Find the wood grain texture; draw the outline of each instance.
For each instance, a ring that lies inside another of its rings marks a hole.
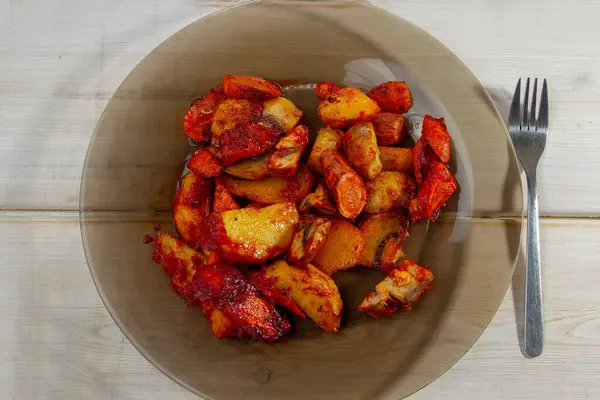
[[[125,1],[107,0],[88,5],[74,0],[41,2],[2,0],[3,8],[9,12],[1,19],[0,68],[0,132],[9,132],[0,137],[0,208],[47,208],[76,209],[80,174],[91,133],[106,103],[125,76],[146,54],[167,37],[196,19],[228,5],[241,3],[234,1],[206,1],[180,0],[169,2]],[[440,0],[425,3],[378,0],[374,3],[415,23],[439,39],[467,64],[499,103],[499,108],[505,112],[517,78],[521,76],[541,76],[549,79],[551,132],[547,149],[540,168],[540,208],[543,215],[600,215],[600,187],[593,184],[600,142],[597,138],[597,107],[600,100],[600,83],[595,73],[600,65],[600,53],[596,50],[600,35],[594,27],[599,13],[596,2],[582,0],[568,5],[563,1],[556,0],[545,3],[542,9],[534,0],[523,4],[478,2],[473,0],[462,0],[449,5]],[[514,27],[536,21],[536,28],[523,35],[521,30]],[[572,26],[567,35],[556,26]],[[453,23],[458,17],[461,21],[462,30]]]
[[[4,238],[3,247],[12,251],[0,253],[0,347],[0,398],[29,399],[191,399],[195,397],[164,376],[142,357],[124,337],[106,311],[90,278],[81,246],[79,225],[67,215],[50,218],[46,215],[30,219],[19,219],[14,216],[0,224],[0,235]],[[491,399],[545,399],[549,398],[592,399],[600,397],[600,346],[597,339],[600,329],[596,287],[600,284],[597,268],[600,260],[595,238],[600,232],[600,221],[566,220],[543,221],[542,244],[546,321],[546,346],[543,356],[534,360],[526,360],[519,351],[519,337],[522,327],[524,270],[518,270],[510,290],[488,329],[466,356],[442,377],[412,397],[418,399],[478,398],[481,392]]]

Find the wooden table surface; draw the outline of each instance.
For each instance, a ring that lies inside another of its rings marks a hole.
[[[202,16],[238,1],[160,0],[0,0],[0,237],[0,399],[190,399],[197,398],[161,374],[134,349],[108,315],[91,280],[82,249],[77,211],[81,171],[91,133],[106,103],[127,73],[154,47],[176,31]],[[596,1],[536,0],[503,0],[409,1],[379,0],[374,3],[413,22],[438,38],[473,70],[504,111],[518,76],[537,76],[549,79],[551,134],[540,172],[541,235],[546,326],[545,354],[536,359],[524,359],[519,346],[522,328],[524,271],[517,269],[512,285],[492,323],[474,347],[450,371],[410,399],[544,399],[600,399],[600,247],[595,235],[600,235],[600,134],[598,128],[600,105],[600,30],[596,28],[600,15],[600,5]]]

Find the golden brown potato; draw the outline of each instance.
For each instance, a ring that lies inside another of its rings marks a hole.
[[[154,240],[155,242],[155,248],[153,256],[154,261],[163,265],[163,271],[169,276],[172,287],[176,293],[190,305],[194,305],[199,304],[201,310],[209,322],[214,333],[218,338],[231,337],[235,337],[239,336],[239,326],[232,320],[206,302],[199,302],[192,293],[193,289],[189,285],[195,275],[197,266],[204,264],[207,260],[203,255],[188,246],[181,240],[169,234],[159,232]]]
[[[375,318],[379,318],[385,316],[394,312],[398,309],[411,309],[411,304],[419,299],[429,288],[434,279],[434,277],[430,270],[422,267],[409,260],[404,260],[399,267],[391,271],[390,273],[383,281],[376,285],[375,291],[367,295],[359,307],[359,311],[365,312]]]
[[[372,99],[376,101],[381,110],[391,112],[403,114],[407,112],[412,106],[412,97],[409,89],[406,83],[402,81],[391,81],[379,85],[375,87],[368,92],[368,96]]]
[[[322,121],[328,126],[335,128],[341,128],[352,124],[369,121],[381,110],[376,102],[359,90],[351,87],[340,88],[329,90],[327,94],[321,101],[318,107],[318,113]]]
[[[306,213],[315,210],[321,213],[330,215],[334,215],[338,214],[337,208],[333,202],[330,198],[327,190],[325,185],[322,181],[316,187],[315,191],[309,194],[300,202],[298,207],[300,212]]]
[[[202,225],[202,248],[211,251],[219,251],[224,258],[231,262],[239,262],[260,263],[284,253],[290,247],[294,234],[295,226],[299,219],[298,213],[294,203],[281,203],[258,209],[248,208],[223,212],[219,214],[213,213],[207,217]]]
[[[275,120],[281,125],[285,132],[289,131],[299,124],[300,120],[302,119],[303,113],[293,102],[283,97],[279,97],[274,99],[268,100],[263,103],[263,116]]]
[[[240,99],[268,99],[275,98],[282,95],[281,89],[274,83],[259,77],[247,76],[226,75],[224,78],[223,88],[226,95],[233,98]]]
[[[380,151],[380,158],[383,171],[395,171],[410,174],[413,172],[413,148],[407,148],[385,147],[379,147]]]
[[[404,257],[402,250],[403,243],[408,234],[408,219],[404,211],[392,211],[385,213],[364,215],[359,222],[359,227],[363,233],[364,241],[365,245],[361,255],[360,264],[386,272],[395,267],[398,261]]]
[[[180,181],[180,186],[175,198],[173,206],[174,220],[175,227],[180,236],[191,246],[195,248],[199,248],[201,230],[200,226],[202,222],[211,211],[212,197],[212,182],[208,180],[201,178],[192,172],[188,172]]]
[[[259,156],[241,161],[240,161],[229,166],[225,169],[225,173],[237,178],[252,180],[260,180],[270,175],[267,165],[268,161],[272,154],[272,152],[268,152]]]
[[[231,210],[238,209],[240,208],[238,204],[231,195],[225,188],[221,183],[217,182],[215,186],[214,198],[213,203],[213,212],[218,213]]]
[[[212,145],[219,149],[219,139],[222,134],[248,124],[258,122],[262,116],[263,108],[262,103],[241,99],[224,99],[218,106],[212,119],[211,129],[212,133]]]
[[[300,267],[291,266],[281,259],[263,269],[264,276],[275,279],[275,286],[289,295],[300,308],[318,325],[327,332],[336,332],[339,328],[342,315],[343,304],[337,287],[331,278],[310,264]]]
[[[329,149],[338,150],[342,143],[343,133],[342,131],[333,129],[326,127],[319,130],[316,137],[307,162],[308,167],[315,173],[322,174],[320,160],[321,154],[324,150]]]
[[[275,147],[275,150],[269,159],[267,166],[272,175],[290,176],[294,175],[297,171],[300,159],[309,142],[309,131],[307,127],[303,125],[299,125],[291,130],[288,134],[281,138]]]
[[[343,146],[344,152],[352,167],[364,178],[368,180],[374,179],[382,170],[382,165],[379,155],[379,149],[377,145],[377,140],[373,126],[370,122],[355,124],[346,131],[343,137]]]
[[[367,201],[363,211],[367,213],[379,213],[388,211],[395,208],[402,208],[407,206],[410,199],[416,188],[416,184],[413,178],[406,174],[400,172],[388,171],[384,171],[378,175],[375,179],[366,183]]]
[[[313,260],[317,252],[324,244],[331,226],[331,221],[324,218],[315,217],[303,220],[299,225],[294,236],[287,258],[289,263],[293,265],[307,263]]]
[[[330,228],[325,243],[317,252],[313,263],[326,274],[331,275],[338,271],[348,269],[358,264],[364,247],[364,241],[362,231],[347,221],[341,220],[334,220]]]
[[[381,112],[372,121],[377,139],[378,146],[392,146],[397,144],[403,140],[407,133],[407,123],[403,115],[385,112]]]
[[[314,177],[303,164],[300,164],[297,173],[291,177],[268,177],[258,181],[246,180],[240,180],[226,176],[221,176],[218,179],[233,196],[244,197],[261,204],[267,205],[285,202],[297,203],[309,193],[314,183]]]
[[[331,190],[339,212],[343,216],[349,219],[354,219],[359,215],[366,203],[367,199],[367,193],[363,181],[353,169],[351,169],[343,155],[334,150],[329,149],[322,151],[321,158],[321,166],[327,187]]]

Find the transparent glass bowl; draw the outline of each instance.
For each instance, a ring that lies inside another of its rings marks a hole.
[[[518,254],[522,211],[522,198],[518,166],[503,123],[482,86],[471,73],[446,47],[412,24],[362,1],[261,1],[230,8],[200,20],[179,31],[151,52],[126,78],[107,105],[91,141],[83,173],[81,193],[81,228],[89,268],[104,303],[120,328],[145,357],[168,376],[200,396],[216,399],[349,399],[402,398],[432,382],[454,364],[470,348],[489,323],[506,292]],[[153,246],[142,243],[157,222],[166,231],[173,232],[171,206],[177,180],[182,172],[189,145],[182,129],[182,120],[190,101],[219,83],[224,74],[256,75],[300,85],[288,93],[306,112],[305,122],[313,129],[317,124],[314,95],[301,85],[327,80],[367,88],[388,80],[407,80],[414,94],[414,113],[445,117],[453,142],[452,168],[460,184],[460,190],[436,224],[413,226],[405,251],[413,260],[432,269],[437,279],[429,293],[411,311],[376,320],[356,311],[357,304],[383,276],[359,267],[335,275],[346,306],[341,329],[335,334],[322,332],[312,321],[293,320],[294,330],[285,343],[269,345],[247,341],[215,339],[199,310],[186,308],[170,288],[161,268],[151,260]]]

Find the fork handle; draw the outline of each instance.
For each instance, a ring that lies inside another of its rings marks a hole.
[[[528,190],[528,212],[526,257],[527,255],[526,270],[525,305],[524,346],[526,355],[530,357],[537,357],[542,353],[543,347],[543,338],[544,328],[543,323],[541,269],[539,235],[539,220],[537,187],[536,170],[530,173],[526,173]]]

